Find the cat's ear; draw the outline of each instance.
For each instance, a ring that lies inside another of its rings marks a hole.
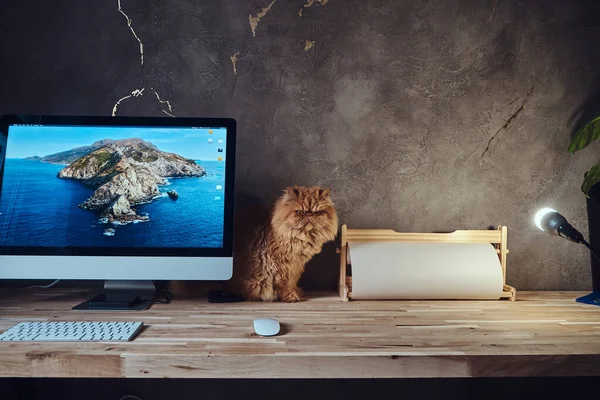
[[[284,193],[287,200],[295,200],[299,198],[300,192],[298,187],[294,186],[295,187],[289,187],[285,189]]]
[[[325,200],[330,200],[331,198],[331,194],[330,189],[320,189],[319,192],[320,198],[324,199]]]

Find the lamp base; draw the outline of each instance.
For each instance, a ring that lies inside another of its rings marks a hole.
[[[593,305],[600,306],[600,291],[595,291],[587,295],[580,297],[576,299],[576,302]]]

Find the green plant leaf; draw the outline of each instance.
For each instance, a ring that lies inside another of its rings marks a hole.
[[[584,177],[584,181],[580,189],[588,196],[589,191],[596,183],[600,182],[600,165],[596,165],[589,170],[591,171],[586,172]]]
[[[568,151],[574,153],[579,150],[581,150],[588,146],[589,144],[600,137],[600,116],[598,116],[586,124],[580,129],[576,133],[569,144]]]

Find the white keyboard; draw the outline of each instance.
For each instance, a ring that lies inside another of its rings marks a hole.
[[[131,341],[143,326],[143,322],[21,322],[6,331],[0,335],[0,341]]]

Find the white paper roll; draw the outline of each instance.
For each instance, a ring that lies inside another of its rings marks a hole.
[[[499,299],[503,290],[503,280],[500,262],[495,249],[491,244],[481,243],[462,244],[458,243],[413,243],[391,242],[351,242],[348,246],[352,262],[352,299]]]

